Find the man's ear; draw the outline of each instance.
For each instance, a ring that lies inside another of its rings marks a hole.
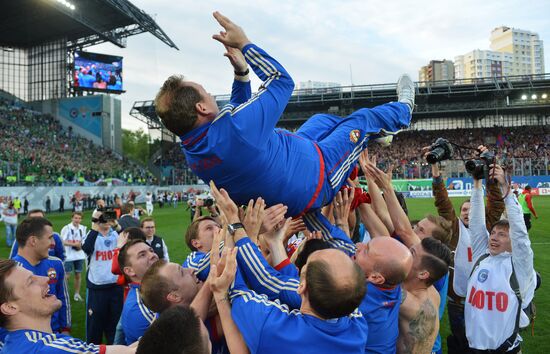
[[[385,283],[385,278],[381,273],[377,272],[372,272],[367,278],[368,281],[376,285],[381,285]]]
[[[180,296],[176,292],[172,291],[166,295],[166,299],[171,303],[177,304],[181,303],[182,300]]]
[[[6,302],[0,305],[0,311],[3,315],[8,316],[12,316],[18,313],[19,311],[19,309],[17,305],[11,302]]]
[[[421,271],[420,271],[417,276],[419,279],[424,280],[428,279],[430,275],[429,271],[425,270]]]
[[[136,274],[132,267],[127,266],[122,269],[122,272],[129,277],[134,277]]]
[[[193,239],[191,240],[191,244],[194,248],[198,249],[202,246],[201,242],[197,239]]]
[[[298,295],[305,295],[307,292],[307,283],[305,279],[302,279],[299,284],[297,291]]]
[[[203,101],[200,101],[195,104],[195,108],[196,110],[198,115],[206,115],[209,113],[209,109],[208,108]]]

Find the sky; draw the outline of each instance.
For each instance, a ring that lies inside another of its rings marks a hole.
[[[233,78],[232,69],[224,55],[224,47],[210,37],[222,29],[212,17],[212,12],[218,10],[244,29],[249,39],[279,61],[291,75],[296,83],[309,80],[316,81],[337,82],[346,85],[378,84],[395,82],[401,73],[409,73],[414,80],[418,80],[418,69],[433,59],[450,59],[475,49],[489,49],[491,30],[502,25],[537,32],[545,44],[545,71],[550,73],[550,0],[488,0],[484,1],[474,0],[449,1],[445,0],[377,0],[317,0],[222,0],[129,0],[152,17],[178,47],[179,51],[169,47],[148,32],[127,39],[127,48],[121,49],[109,43],[87,48],[91,52],[124,56],[124,93],[119,98],[122,102],[122,128],[134,130],[145,126],[128,114],[135,101],[153,99],[165,79],[172,74],[183,74],[187,79],[201,83],[210,94],[229,94]],[[260,85],[259,79],[252,79],[253,91]]]

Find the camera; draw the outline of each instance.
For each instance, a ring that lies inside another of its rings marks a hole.
[[[214,205],[214,199],[212,198],[205,198],[203,201],[204,206],[206,207],[210,207]]]
[[[479,159],[472,159],[465,162],[465,168],[468,173],[475,179],[488,179],[489,169],[490,169],[490,165],[496,163],[496,158],[495,154],[489,151],[485,151],[479,155]]]
[[[427,163],[434,164],[441,161],[447,160],[451,158],[454,152],[453,147],[447,139],[442,138],[438,138],[429,148],[429,151],[426,156]]]
[[[115,209],[112,207],[105,207],[96,209],[102,213],[98,218],[92,218],[92,222],[97,223],[107,223],[110,221],[115,220],[117,219],[117,215]]]

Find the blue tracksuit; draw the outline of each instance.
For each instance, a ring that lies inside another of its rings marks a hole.
[[[195,269],[195,273],[198,279],[204,282],[207,278],[209,274],[210,266],[210,252],[206,253],[198,251],[192,251],[186,258],[181,267]]]
[[[55,232],[53,234],[54,244],[50,245],[49,255],[58,258],[62,260],[60,261],[65,261],[65,250],[61,239],[59,234]],[[18,243],[14,241],[12,248],[10,252],[10,259],[12,259],[17,255],[18,251]]]
[[[59,332],[71,329],[71,314],[70,299],[68,294],[63,263],[60,259],[53,257],[49,257],[41,261],[35,266],[31,265],[26,259],[19,255],[17,255],[12,259],[15,261],[26,269],[39,276],[44,276],[49,278],[49,293],[54,295],[62,302],[62,307],[52,315],[51,322],[51,327],[54,332]]]
[[[265,354],[332,354],[337,353],[356,354],[363,354],[367,337],[367,323],[361,314],[357,311],[349,316],[336,319],[324,320],[310,315],[304,314],[297,310],[292,310],[278,301],[269,301],[265,296],[259,295],[247,288],[238,271],[236,279],[229,293],[232,303],[232,316],[252,354],[258,353]]]
[[[396,352],[396,345],[399,334],[398,325],[400,304],[402,291],[400,286],[390,289],[381,289],[371,283],[367,282],[367,294],[358,308],[367,320],[369,332],[365,353],[372,354],[390,354]]]
[[[449,278],[449,273],[448,273],[433,284],[438,292],[440,297],[439,316],[440,322],[444,313],[447,301],[448,282]],[[442,353],[442,347],[440,331],[439,331],[432,349],[432,352],[437,353]]]
[[[398,334],[398,318],[401,301],[401,287],[383,290],[367,282],[367,293],[359,308],[368,323],[368,339],[365,350],[366,353],[395,353]],[[295,310],[301,306],[301,299],[297,292],[299,281],[298,276],[289,276],[277,271],[270,266],[262,255],[259,249],[247,237],[235,243],[239,248],[237,256],[240,269],[244,278],[253,290],[266,295],[271,300],[277,299]],[[321,231],[324,239],[334,248],[338,248],[351,256],[355,254],[355,245],[343,231],[329,222],[318,210],[304,215],[304,221],[310,229]]]
[[[105,353],[106,349],[105,345],[100,345],[88,344],[76,338],[60,334],[53,334],[32,330],[17,330],[10,333],[6,339],[2,354],[33,354],[37,353],[44,354],[60,354],[64,353],[79,354],[96,354]]]
[[[129,345],[140,339],[156,318],[156,313],[148,309],[143,302],[140,295],[140,284],[132,283],[122,310],[121,319],[123,331],[125,335],[126,344]]]
[[[4,345],[6,336],[8,335],[9,331],[1,327],[0,328],[0,354],[2,351],[2,349]]]
[[[288,206],[288,215],[294,216],[330,203],[335,194],[345,182],[361,152],[367,145],[369,138],[382,132],[394,133],[409,125],[411,117],[409,107],[402,103],[391,103],[371,109],[361,109],[344,118],[326,114],[319,114],[312,117],[295,133],[274,129],[286,106],[294,88],[294,83],[284,68],[264,51],[253,44],[248,44],[242,51],[248,63],[263,83],[258,93],[252,96],[247,83],[235,82],[230,103],[222,108],[214,120],[196,128],[181,137],[183,151],[190,167],[205,182],[212,180],[220,187],[224,187],[237,204],[245,204],[252,198],[263,197],[268,205],[282,203]]]

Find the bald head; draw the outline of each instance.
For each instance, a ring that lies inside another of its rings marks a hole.
[[[403,283],[411,269],[413,261],[411,253],[407,247],[395,239],[388,237],[378,237],[373,239],[367,244],[357,244],[356,261],[363,271],[365,276],[369,281],[378,285],[393,286]]]
[[[301,279],[307,289],[307,297],[312,309],[322,318],[337,318],[349,315],[358,307],[365,295],[366,290],[364,278],[360,268],[342,251],[334,249],[325,249],[314,252],[309,258],[301,273]]]

